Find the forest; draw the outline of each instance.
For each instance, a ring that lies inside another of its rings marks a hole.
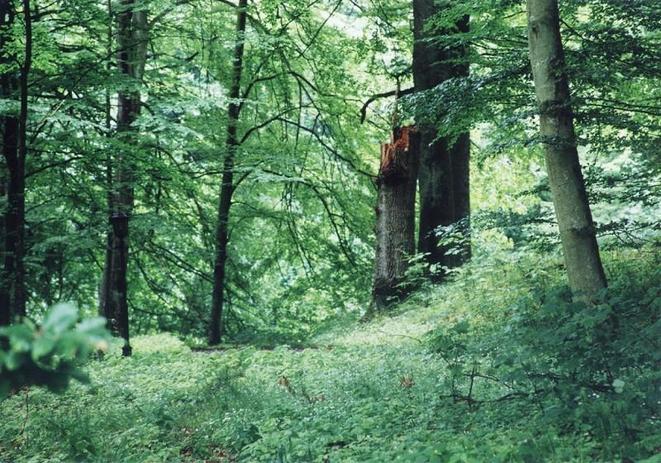
[[[661,0],[0,0],[0,462],[439,462],[661,462]]]

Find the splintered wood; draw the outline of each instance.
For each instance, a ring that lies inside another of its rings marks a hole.
[[[411,150],[411,140],[416,131],[415,126],[407,126],[393,129],[392,142],[381,145],[381,159],[379,173],[379,182],[394,183],[405,181],[409,178]]]

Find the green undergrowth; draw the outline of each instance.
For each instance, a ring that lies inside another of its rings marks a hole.
[[[89,364],[90,385],[75,384],[60,396],[34,387],[0,403],[0,462],[88,461],[111,462],[227,462],[231,461],[298,462],[424,462],[655,461],[661,442],[658,426],[659,382],[659,263],[655,249],[647,248],[605,256],[612,287],[596,307],[570,303],[563,288],[562,269],[558,258],[509,255],[471,263],[447,285],[421,291],[402,304],[392,316],[378,318],[369,323],[338,326],[310,340],[305,346],[236,347],[213,351],[194,351],[172,336],[164,334],[135,338],[133,358],[123,359],[115,351]]]

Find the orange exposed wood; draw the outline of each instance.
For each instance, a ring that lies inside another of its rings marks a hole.
[[[411,150],[411,138],[416,132],[415,126],[406,126],[399,128],[394,128],[393,133],[392,142],[381,145],[381,160],[380,164],[379,177],[381,181],[395,182],[399,180],[403,180],[407,178],[409,158],[409,154]]]

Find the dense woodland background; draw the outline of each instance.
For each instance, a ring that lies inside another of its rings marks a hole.
[[[641,461],[659,454],[659,264],[661,3],[655,0],[297,0],[291,1],[251,0],[0,0],[0,270],[0,395],[1,399],[0,461]],[[71,377],[92,383],[68,387]],[[87,374],[77,366],[87,359]]]

